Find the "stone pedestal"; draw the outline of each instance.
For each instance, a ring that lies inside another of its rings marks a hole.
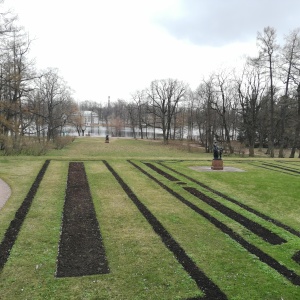
[[[212,159],[212,164],[211,169],[214,170],[223,170],[223,160],[221,159],[214,159],[213,161]]]

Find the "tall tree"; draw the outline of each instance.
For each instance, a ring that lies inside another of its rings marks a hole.
[[[235,96],[231,78],[230,77],[230,73],[221,72],[221,73],[214,75],[215,87],[214,99],[212,102],[212,108],[216,110],[222,120],[222,126],[224,130],[225,136],[225,141],[229,149],[230,153],[235,152],[231,144],[230,132],[229,127],[229,114],[231,109],[231,105]]]
[[[27,57],[30,47],[30,42],[26,33],[18,27],[11,24],[9,28],[13,31],[5,33],[5,38],[1,39],[0,68],[0,123],[1,133],[13,139],[13,146],[18,149],[20,142],[20,138],[24,133],[26,129],[30,124],[29,122],[31,118],[28,113],[28,105],[25,99],[31,89],[31,83],[34,77],[34,70],[31,62],[29,62]]]
[[[131,102],[127,104],[126,108],[127,108],[129,120],[132,131],[133,138],[136,138],[136,130],[135,130],[138,123],[138,121],[136,105],[134,102]]]
[[[139,129],[141,139],[145,138],[144,137],[143,126],[143,124],[146,124],[145,119],[145,113],[146,101],[145,99],[146,95],[146,91],[144,90],[139,90],[132,94],[132,99],[135,104],[137,120],[137,124]]]
[[[261,107],[260,103],[264,93],[265,87],[265,82],[263,78],[260,65],[257,59],[248,58],[242,76],[236,81],[240,104],[241,108],[242,121],[242,131],[246,139],[249,146],[249,156],[254,158],[254,148],[257,137],[258,115]]]
[[[163,135],[164,142],[167,143],[170,137],[171,131],[171,122],[174,115],[179,102],[181,101],[185,94],[187,89],[185,84],[175,79],[166,79],[162,80],[156,80],[152,82],[148,91],[147,90],[148,95],[152,101],[153,105],[153,113],[158,117],[160,122]]]
[[[274,86],[275,74],[274,76],[277,50],[279,49],[279,45],[277,44],[276,37],[276,31],[273,27],[269,27],[269,26],[264,28],[263,32],[258,32],[257,37],[257,42],[259,49],[259,55],[261,63],[265,66],[268,71],[270,91],[270,118],[269,141],[269,152],[271,157],[274,157],[274,144],[275,122],[274,118],[275,92],[275,84]]]
[[[39,82],[39,86],[40,96],[42,100],[45,104],[45,114],[44,118],[46,119],[47,127],[47,140],[53,140],[59,134],[59,130],[65,122],[65,118],[68,113],[69,106],[72,102],[71,92],[70,89],[62,78],[58,73],[58,70],[54,69],[48,69],[41,77]]]
[[[280,64],[281,76],[282,81],[284,84],[284,93],[282,97],[280,102],[281,108],[280,145],[280,149],[279,156],[283,158],[283,151],[284,143],[285,139],[288,140],[288,135],[292,135],[292,145],[290,157],[294,157],[296,148],[299,147],[300,121],[300,103],[299,99],[300,83],[300,28],[296,28],[296,29],[290,32],[285,38],[285,43],[281,50],[281,66]],[[295,117],[291,120],[294,130],[286,130],[286,123],[288,119],[287,116],[289,116],[289,112]],[[297,113],[295,114],[289,110],[289,107],[293,106],[294,101],[296,105],[295,110]]]
[[[187,138],[191,140],[193,139],[194,132],[194,128],[196,116],[195,117],[196,108],[195,110],[196,104],[196,98],[194,94],[190,89],[187,93],[186,99],[187,109],[186,107],[187,123]],[[182,127],[184,127],[184,124],[182,124]],[[183,128],[182,131],[183,133]]]
[[[210,76],[207,80],[203,80],[198,87],[196,91],[197,99],[197,115],[196,120],[198,127],[199,131],[199,135],[201,138],[201,127],[203,132],[202,140],[205,147],[205,151],[208,153],[212,151],[214,139],[214,133],[216,130],[216,112],[212,109],[212,105],[214,97],[214,89],[213,76]]]
[[[285,38],[285,43],[281,50],[280,62],[281,78],[284,85],[284,93],[280,100],[280,114],[279,147],[279,157],[283,157],[283,151],[287,138],[287,134],[286,125],[288,118],[288,107],[292,100],[290,91],[292,86],[298,81],[299,73],[296,67],[300,62],[300,29],[298,28],[291,32]]]

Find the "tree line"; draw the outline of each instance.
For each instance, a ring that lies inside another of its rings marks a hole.
[[[114,129],[117,136],[120,128],[130,127],[134,137],[146,138],[147,128],[151,128],[156,139],[156,130],[160,128],[165,144],[171,139],[196,139],[209,153],[215,140],[223,145],[229,153],[233,153],[235,140],[245,144],[249,149],[249,155],[254,156],[254,147],[267,147],[269,155],[274,158],[274,148],[279,148],[279,158],[284,156],[284,149],[291,148],[290,157],[294,157],[300,146],[300,29],[292,30],[285,38],[282,46],[278,42],[275,28],[265,27],[262,32],[257,32],[257,56],[245,58],[243,69],[220,70],[214,71],[201,80],[197,88],[193,91],[188,84],[176,79],[153,80],[147,88],[134,92],[131,99],[119,99],[115,102],[104,104],[96,102],[86,101],[77,104],[72,97],[72,91],[59,73],[58,69],[36,70],[34,62],[29,59],[30,46],[32,42],[23,28],[18,25],[16,16],[8,12],[0,13],[0,149],[5,150],[8,144],[18,150],[25,137],[32,136],[39,143],[53,141],[61,135],[66,124],[74,126],[79,134],[83,131],[84,118],[80,111],[89,110],[96,112],[101,123]]]
[[[4,150],[10,147],[19,150],[24,140],[24,136],[32,135],[36,136],[39,143],[55,139],[70,116],[76,112],[78,108],[72,97],[72,91],[60,75],[57,69],[49,68],[46,70],[37,70],[35,66],[34,61],[29,59],[29,54],[32,41],[29,38],[28,34],[17,22],[17,16],[9,12],[4,12],[0,14],[0,149]]]
[[[262,32],[257,32],[257,56],[245,58],[244,66],[240,70],[235,69],[214,71],[200,81],[196,90],[191,90],[189,86],[183,82],[176,79],[153,80],[149,87],[135,92],[129,102],[121,100],[105,106],[87,101],[81,104],[83,108],[96,111],[103,122],[107,124],[109,117],[121,126],[131,126],[134,136],[138,135],[143,138],[147,127],[153,128],[155,138],[155,128],[161,128],[165,143],[171,139],[196,138],[205,148],[207,152],[211,152],[214,141],[222,144],[230,154],[234,152],[234,142],[238,141],[249,148],[249,156],[254,156],[255,147],[266,148],[270,157],[274,157],[274,151],[275,147],[279,149],[279,158],[284,156],[284,149],[290,148],[290,157],[294,157],[296,151],[300,146],[300,29],[293,30],[285,37],[283,46],[278,43],[275,29],[271,27],[265,27]]]

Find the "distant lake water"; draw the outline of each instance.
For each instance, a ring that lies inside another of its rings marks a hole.
[[[84,131],[84,135],[87,136],[92,136],[105,137],[107,134],[111,137],[134,137],[134,134],[132,128],[128,127],[117,128],[113,127],[98,126],[94,125],[95,126],[86,126],[86,130]],[[76,131],[74,127],[69,126],[65,126],[64,130],[63,131],[65,135],[78,136],[78,132]],[[150,127],[148,128],[143,128],[143,138],[154,138],[154,129]],[[161,138],[163,137],[161,128],[156,128],[155,131],[155,137],[157,138]],[[141,132],[137,127],[135,130],[135,137],[137,138],[141,138]]]

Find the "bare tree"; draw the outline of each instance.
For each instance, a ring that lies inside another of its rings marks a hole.
[[[299,93],[300,86],[300,28],[297,28],[289,33],[285,38],[285,43],[281,50],[281,63],[280,67],[281,73],[281,79],[284,84],[284,93],[280,100],[280,108],[281,106],[280,115],[280,144],[279,157],[283,157],[283,150],[289,135],[293,136],[292,148],[290,157],[294,157],[296,148],[299,144],[300,123],[300,105],[298,91]],[[294,105],[292,104],[295,102],[299,104],[296,104],[296,111],[299,111],[293,118],[294,113],[288,108]],[[289,130],[289,127],[287,123],[291,118],[291,127],[296,130]],[[293,101],[295,97],[296,101]]]
[[[135,129],[138,123],[138,116],[136,106],[137,105],[133,102],[131,102],[126,105],[128,113],[129,119],[129,120],[132,130],[133,137],[136,138],[136,133]]]
[[[261,107],[260,103],[264,93],[265,87],[265,82],[262,75],[261,67],[257,59],[251,59],[249,58],[245,66],[242,76],[236,81],[239,98],[241,109],[242,121],[243,119],[241,130],[245,136],[247,141],[249,145],[249,156],[254,158],[254,148],[257,137],[258,124],[257,120],[259,111]]]
[[[187,105],[186,113],[187,117],[187,138],[191,140],[193,139],[194,127],[196,120],[195,112],[196,112],[195,108],[196,104],[196,99],[194,93],[190,90],[189,90],[186,95],[186,101],[185,101]],[[182,127],[184,127],[184,120],[182,120]],[[183,132],[184,130],[182,129],[181,131]],[[180,136],[183,137],[183,134]]]
[[[294,30],[289,34],[285,38],[285,44],[282,48],[280,52],[280,71],[281,79],[284,84],[284,93],[279,102],[280,108],[280,112],[279,145],[279,157],[284,157],[283,153],[283,149],[286,144],[288,139],[286,127],[288,119],[288,107],[292,100],[290,96],[290,92],[291,86],[297,82],[298,73],[294,66],[299,65],[300,51],[300,29],[298,28]]]
[[[297,97],[296,95],[297,101],[297,105],[296,124],[295,129],[294,138],[291,151],[290,158],[292,158],[294,157],[296,148],[300,149],[300,82],[298,82],[297,91]],[[299,153],[298,157],[300,158],[300,150]]]
[[[9,28],[11,32],[5,31],[5,38],[0,40],[1,44],[0,61],[0,107],[3,107],[0,111],[0,122],[1,134],[13,138],[13,144],[14,148],[19,148],[20,141],[20,137],[24,135],[25,131],[30,125],[32,118],[29,113],[27,97],[32,88],[31,83],[34,78],[34,70],[30,61],[28,61],[27,55],[30,48],[30,41],[27,34],[25,33],[19,28],[10,24]]]
[[[279,48],[276,39],[276,30],[270,26],[264,28],[263,33],[258,32],[257,37],[257,42],[259,49],[259,54],[260,60],[265,67],[268,71],[269,80],[270,88],[270,119],[269,140],[269,152],[271,157],[274,157],[274,137],[275,127],[274,114],[275,96],[274,73],[276,58],[276,52]]]
[[[146,98],[146,91],[144,90],[139,90],[132,94],[132,99],[135,104],[136,113],[137,121],[137,125],[139,129],[141,139],[143,139],[144,138],[143,133],[143,125],[146,124],[144,116],[145,116]]]
[[[230,79],[231,74],[227,72],[222,72],[218,74],[215,74],[214,78],[215,84],[215,88],[214,97],[212,103],[212,108],[216,110],[222,120],[222,126],[224,130],[225,136],[225,141],[229,149],[229,152],[233,154],[234,150],[231,144],[230,132],[229,127],[229,114],[232,107],[231,106],[233,100],[234,94],[234,90],[231,77]]]
[[[208,80],[204,80],[198,87],[196,91],[197,98],[196,119],[197,124],[199,133],[200,140],[202,135],[202,141],[205,147],[206,152],[208,153],[212,151],[214,139],[213,133],[216,131],[216,117],[213,116],[217,114],[212,108],[212,104],[214,96],[213,76],[210,76]]]
[[[0,12],[0,36],[6,36],[4,37],[10,36],[11,33],[15,31],[16,27],[15,28],[15,24],[18,18],[18,16],[14,14],[9,11],[5,11],[7,12]],[[4,0],[0,0],[0,5],[3,4]]]
[[[47,140],[53,140],[59,133],[59,129],[65,121],[65,117],[67,114],[69,106],[72,102],[71,93],[70,89],[59,75],[58,70],[54,69],[48,69],[43,75],[40,79],[39,84],[39,88],[40,96],[42,100],[45,104],[45,118],[47,125]]]
[[[128,117],[127,113],[126,104],[125,100],[119,99],[116,102],[112,103],[112,116],[110,120],[110,125],[112,132],[115,136],[122,136],[122,129],[125,135],[125,129]]]
[[[158,80],[152,81],[150,88],[147,93],[152,101],[153,105],[153,113],[159,118],[163,135],[164,142],[167,143],[170,137],[171,131],[171,125],[172,119],[175,113],[178,104],[185,94],[186,90],[186,85],[182,82],[172,79],[166,79],[164,80]]]

